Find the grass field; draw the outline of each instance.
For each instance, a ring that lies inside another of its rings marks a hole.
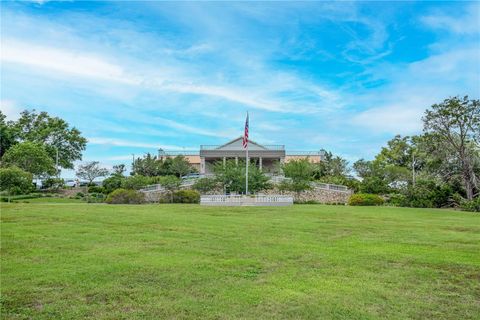
[[[480,319],[480,215],[449,210],[308,205],[275,208],[271,207],[218,208],[193,205],[119,205],[51,203],[9,204],[1,203],[1,287],[2,319],[232,319],[236,318],[249,319]]]

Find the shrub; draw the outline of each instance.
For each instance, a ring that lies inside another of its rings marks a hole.
[[[104,193],[105,190],[106,189],[100,186],[92,185],[94,186],[89,186],[88,189],[88,193]]]
[[[348,202],[349,205],[354,206],[374,206],[383,205],[384,201],[380,196],[373,194],[353,194],[350,198]]]
[[[320,204],[320,202],[313,200],[296,200],[295,199],[294,204]]]
[[[19,168],[13,166],[6,168],[0,168],[0,190],[5,191],[10,195],[15,194],[24,194],[28,193],[33,189],[32,178],[32,174],[25,171]]]
[[[42,196],[37,193],[31,193],[33,194],[21,195],[16,195],[9,197],[3,196],[0,197],[0,201],[3,202],[8,202],[9,198],[10,198],[10,201],[22,200],[27,199],[32,199],[39,198]]]
[[[145,198],[143,193],[138,192],[134,190],[118,189],[117,189],[108,195],[106,202],[110,204],[140,204],[145,202]]]
[[[387,202],[388,205],[401,207],[408,206],[407,204],[407,200],[406,196],[400,193],[394,193],[388,195]]]
[[[466,211],[476,212],[480,212],[480,197],[478,197],[470,201],[463,201],[461,205],[461,208]]]
[[[48,178],[43,181],[42,186],[43,187],[47,189],[59,189],[63,187],[64,185],[64,179],[58,178],[54,178],[50,177],[52,178]]]
[[[104,201],[105,197],[106,196],[102,193],[92,193],[87,195],[87,202],[90,203],[100,203]]]
[[[215,179],[211,178],[201,178],[196,180],[192,187],[193,189],[198,191],[202,193],[206,193],[213,190],[217,187],[217,182]]]
[[[192,190],[180,190],[173,193],[173,202],[176,203],[199,203],[200,201],[200,194],[198,191]]]
[[[83,198],[85,196],[84,193],[80,192],[77,192],[76,195],[77,198]]]
[[[116,189],[122,188],[122,184],[125,179],[127,179],[123,176],[119,175],[114,175],[110,177],[103,180],[102,185],[104,189],[104,193],[108,194],[112,192]]]
[[[122,188],[124,189],[128,189],[137,190],[142,188],[152,183],[152,179],[148,177],[140,175],[135,175],[126,178],[122,180]]]
[[[305,180],[303,181],[299,180],[299,181],[288,180],[284,180],[278,185],[279,190],[284,191],[293,191],[299,193],[303,191],[311,189],[311,185],[309,181]]]

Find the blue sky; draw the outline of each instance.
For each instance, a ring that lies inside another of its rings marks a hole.
[[[267,144],[285,144],[288,150],[317,150],[324,148],[342,156],[352,162],[360,158],[372,158],[386,141],[396,134],[415,134],[421,131],[421,115],[427,107],[450,96],[467,94],[474,99],[480,97],[480,4],[470,2],[201,2],[1,2],[1,109],[12,120],[25,108],[35,108],[66,119],[72,125],[78,127],[89,141],[83,160],[98,160],[108,166],[119,163],[130,163],[131,153],[139,155],[162,148],[171,150],[198,149],[199,144],[221,144],[242,134],[245,114],[250,111],[250,132],[252,140]]]

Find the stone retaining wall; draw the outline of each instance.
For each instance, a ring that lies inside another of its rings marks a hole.
[[[351,190],[345,191],[330,190],[318,188],[315,188],[308,190],[303,191],[299,193],[290,191],[281,191],[275,188],[274,189],[268,190],[261,192],[264,194],[276,194],[289,195],[293,197],[295,202],[315,202],[329,204],[336,204],[340,203],[345,204],[349,201],[348,200],[353,192]]]
[[[263,191],[258,193],[260,196],[261,194],[268,195],[288,195],[293,197],[295,202],[315,202],[329,204],[347,203],[349,198],[353,192],[349,190],[350,191],[340,191],[323,189],[319,188],[315,188],[298,193],[289,191],[281,191],[276,188],[271,189]],[[154,191],[152,192],[145,192],[145,200],[148,202],[159,202],[159,198],[164,198],[166,195],[165,191]],[[218,190],[214,192],[209,192],[208,194],[212,194],[220,195],[224,192]]]

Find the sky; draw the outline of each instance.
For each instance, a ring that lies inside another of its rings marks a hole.
[[[12,1],[1,3],[1,109],[9,119],[15,119],[23,109],[36,109],[64,119],[79,129],[89,141],[82,161],[99,161],[107,167],[121,163],[130,164],[132,154],[156,153],[159,148],[170,150],[198,150],[200,144],[222,144],[242,135],[246,112],[250,114],[250,138],[261,144],[285,144],[287,151],[314,151],[326,149],[353,162],[361,158],[370,159],[396,134],[409,135],[422,133],[421,117],[427,107],[457,95],[478,99],[480,95],[480,2],[166,2],[144,1],[94,2]]]

